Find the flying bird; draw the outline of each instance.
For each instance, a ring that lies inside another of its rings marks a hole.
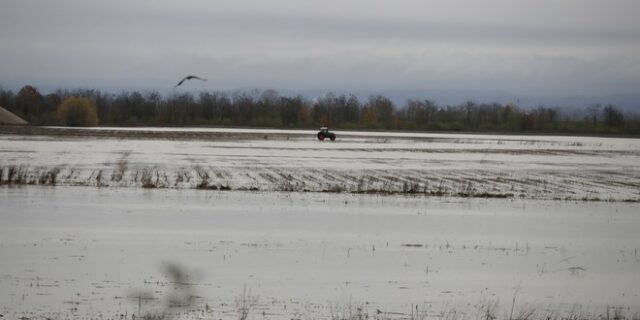
[[[173,87],[175,88],[183,84],[184,81],[189,80],[195,79],[203,81],[207,81],[207,79],[201,78],[197,76],[193,75],[189,75],[185,77],[176,85]]]

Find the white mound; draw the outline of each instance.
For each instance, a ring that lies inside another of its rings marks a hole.
[[[0,125],[24,125],[29,123],[17,116],[11,112],[7,110],[2,107],[0,107]]]

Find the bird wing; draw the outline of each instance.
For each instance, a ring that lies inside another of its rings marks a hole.
[[[207,79],[201,78],[197,76],[193,75],[189,75],[185,77],[184,77],[178,84],[174,86],[174,88],[179,86],[185,82],[186,80],[197,79],[203,81],[207,81]]]
[[[173,87],[177,87],[179,86],[185,81],[189,78],[187,77],[183,78],[183,79],[179,81],[180,82]]]

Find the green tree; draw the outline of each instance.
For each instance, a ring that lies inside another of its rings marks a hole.
[[[390,128],[393,118],[394,113],[396,112],[395,107],[392,101],[388,98],[384,96],[380,95],[374,95],[369,98],[369,100],[365,106],[366,111],[364,115],[365,119],[366,119],[365,123],[372,127],[386,128]]]
[[[12,112],[17,113],[15,105],[15,95],[12,90],[7,90],[3,89],[0,85],[0,107],[2,107]]]
[[[604,115],[604,122],[606,126],[610,129],[614,127],[621,126],[624,122],[624,118],[623,114],[619,111],[612,105],[607,105],[604,109],[603,111]]]
[[[62,124],[69,126],[96,126],[99,121],[97,114],[97,107],[94,102],[93,102],[87,98],[79,97],[68,97],[57,107],[57,115]]]
[[[35,124],[42,124],[41,118],[45,112],[44,103],[44,98],[36,88],[30,85],[26,85],[19,91],[16,97],[15,101],[18,113],[22,117],[29,122]]]

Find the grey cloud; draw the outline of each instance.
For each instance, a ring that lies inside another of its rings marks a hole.
[[[391,40],[408,40],[462,43],[480,43],[484,44],[505,43],[517,44],[528,43],[540,43],[558,45],[621,45],[640,42],[640,33],[637,29],[620,27],[583,28],[539,26],[510,26],[497,23],[493,24],[471,24],[438,22],[426,20],[422,21],[330,17],[277,15],[242,15],[234,16],[209,14],[191,18],[187,23],[193,30],[210,28],[216,30],[286,36],[324,38],[344,41]]]
[[[422,5],[422,1],[407,1],[405,6],[414,8],[394,9],[395,1],[356,2],[306,1],[315,10],[305,10],[298,1],[194,2],[143,1],[107,3],[88,1],[17,1],[4,3],[0,15],[0,42],[3,46],[0,56],[0,85],[39,84],[66,86],[78,85],[162,88],[184,73],[204,73],[211,80],[206,84],[213,89],[256,86],[298,89],[409,89],[424,88],[482,90],[504,90],[530,94],[583,94],[595,92],[601,94],[634,91],[640,81],[640,24],[629,19],[623,9],[634,10],[640,5],[626,1],[611,1],[614,10],[604,13],[597,1],[566,1],[576,8],[576,15],[570,15],[572,7],[551,1],[521,1],[523,8],[531,11],[529,18],[512,2],[486,1],[493,4],[504,4],[498,9],[481,7],[475,1],[455,1],[461,8],[440,4]],[[464,9],[471,6],[480,11],[476,14]]]

